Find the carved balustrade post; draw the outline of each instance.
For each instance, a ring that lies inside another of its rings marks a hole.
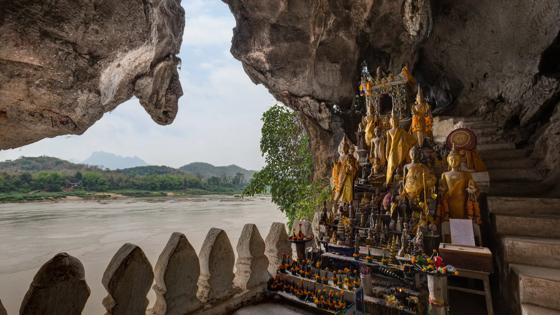
[[[265,244],[255,224],[246,224],[243,229],[237,245],[237,251],[238,255],[236,265],[236,272],[234,281],[235,285],[243,290],[254,288],[262,284],[266,284],[270,276],[267,270],[268,268],[268,258],[264,255],[265,249]]]
[[[225,231],[217,228],[212,228],[208,233],[202,247],[199,255],[200,265],[200,275],[198,283],[199,290],[197,295],[201,302],[206,303],[222,299],[233,294],[233,279],[234,277],[233,270],[235,259],[234,253],[229,239]]]
[[[62,314],[69,315],[80,315],[90,294],[90,290],[85,280],[84,268],[81,262],[77,258],[73,257],[66,253],[59,253],[41,267],[35,276],[24,298],[20,308],[20,315]],[[0,314],[6,314],[4,308],[0,305]]]
[[[292,251],[290,242],[288,240],[288,236],[286,230],[285,224],[276,222],[274,222],[271,226],[270,230],[265,240],[265,254],[269,260],[269,264],[268,271],[273,277],[276,273],[284,255],[292,257]]]
[[[106,315],[145,315],[148,302],[146,296],[152,284],[154,276],[151,265],[140,247],[126,242],[117,252],[113,257],[103,275],[102,284],[109,293],[103,300],[103,304],[107,311]]]
[[[156,294],[156,300],[151,314],[158,315],[183,315],[191,312],[199,308],[201,304],[197,297],[198,286],[197,283],[200,273],[199,259],[194,249],[183,233],[173,233],[155,265],[155,281],[154,290]]]

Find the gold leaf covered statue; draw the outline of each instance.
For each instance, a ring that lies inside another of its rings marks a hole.
[[[416,98],[416,103],[412,107],[412,116],[411,133],[415,136],[420,147],[422,147],[426,137],[432,139],[433,135],[432,130],[433,125],[433,121],[429,104],[425,101],[424,96],[422,90],[420,86],[418,86],[418,90]]]
[[[425,195],[425,193],[431,196],[435,190],[436,178],[431,169],[422,163],[420,161],[420,148],[417,145],[410,150],[410,157],[412,162],[404,166],[404,192],[408,200],[413,201],[420,201],[427,202],[422,200]]]
[[[386,145],[385,156],[387,161],[386,182],[387,184],[391,183],[393,177],[393,173],[405,163],[408,159],[409,151],[416,143],[415,139],[408,133],[400,127],[400,121],[398,116],[393,111],[390,120],[391,129],[386,132]]]
[[[470,173],[460,170],[461,162],[461,155],[453,148],[447,158],[451,170],[442,174],[440,182],[439,192],[442,197],[438,206],[441,218],[446,221],[450,218],[462,219],[467,218],[473,219],[475,223],[479,224],[481,223],[478,199],[479,190],[475,182]]]
[[[334,200],[335,204],[340,201],[346,204],[350,204],[353,200],[353,189],[354,183],[358,170],[358,162],[354,154],[354,146],[345,135],[339,146],[339,160],[333,165],[332,174],[332,180],[334,188]]]

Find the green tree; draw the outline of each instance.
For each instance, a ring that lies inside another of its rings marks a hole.
[[[296,219],[306,218],[310,219],[317,208],[328,195],[328,188],[324,185],[312,181],[313,166],[308,137],[298,117],[297,113],[281,105],[274,105],[264,113],[262,118],[263,124],[261,132],[262,136],[260,144],[260,148],[265,160],[265,165],[263,169],[255,173],[251,181],[244,191],[244,195],[253,195],[270,191],[273,200],[287,216],[290,224]]]
[[[65,178],[61,174],[54,172],[38,172],[34,180],[34,185],[36,188],[50,192],[55,192],[62,191],[64,187],[65,183]]]
[[[82,185],[86,190],[91,191],[105,191],[108,189],[108,185],[107,181],[104,176],[98,173],[94,172],[87,172],[82,175]]]

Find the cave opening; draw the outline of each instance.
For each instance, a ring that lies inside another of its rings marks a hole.
[[[556,78],[560,78],[560,33],[559,33],[549,47],[546,48],[542,54],[539,64],[539,72],[543,75],[549,77]]]
[[[392,98],[389,94],[381,94],[379,100],[379,109],[381,114],[384,115],[388,114],[391,112],[393,103]]]

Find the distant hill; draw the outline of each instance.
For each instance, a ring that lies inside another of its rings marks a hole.
[[[215,166],[208,163],[197,162],[184,165],[178,169],[166,166],[158,166],[146,165],[119,169],[110,173],[121,173],[130,176],[162,175],[171,174],[181,175],[186,173],[202,179],[208,179],[212,177],[224,178],[222,177],[233,178],[239,173],[243,174],[243,178],[244,182],[249,182],[255,171],[245,169],[235,165],[223,166]],[[15,160],[0,162],[0,173],[18,173],[27,172],[31,173],[43,171],[55,171],[74,174],[77,171],[100,171],[101,167],[74,163],[53,157],[42,156],[40,157],[22,157]],[[117,156],[112,154],[107,153],[108,155]],[[91,155],[96,155],[99,151]]]
[[[61,171],[59,172],[74,171],[99,170],[98,167],[72,163],[61,159],[45,156],[38,157],[22,157],[15,160],[11,160],[0,162],[0,172],[13,173],[30,172],[30,173],[42,171]]]
[[[155,175],[178,174],[182,174],[186,173],[181,170],[166,166],[139,166],[137,167],[122,169],[117,172],[132,176],[138,176]]]
[[[251,170],[247,170],[236,165],[222,166],[215,166],[211,164],[200,162],[195,162],[183,166],[178,169],[183,171],[202,178],[207,179],[211,177],[235,177],[237,173],[243,174],[245,181],[249,181],[252,177],[255,171]]]
[[[131,168],[141,166],[145,166],[148,164],[138,157],[125,157],[102,151],[98,151],[91,154],[91,156],[82,162],[83,164],[96,166],[112,170],[123,169]]]

